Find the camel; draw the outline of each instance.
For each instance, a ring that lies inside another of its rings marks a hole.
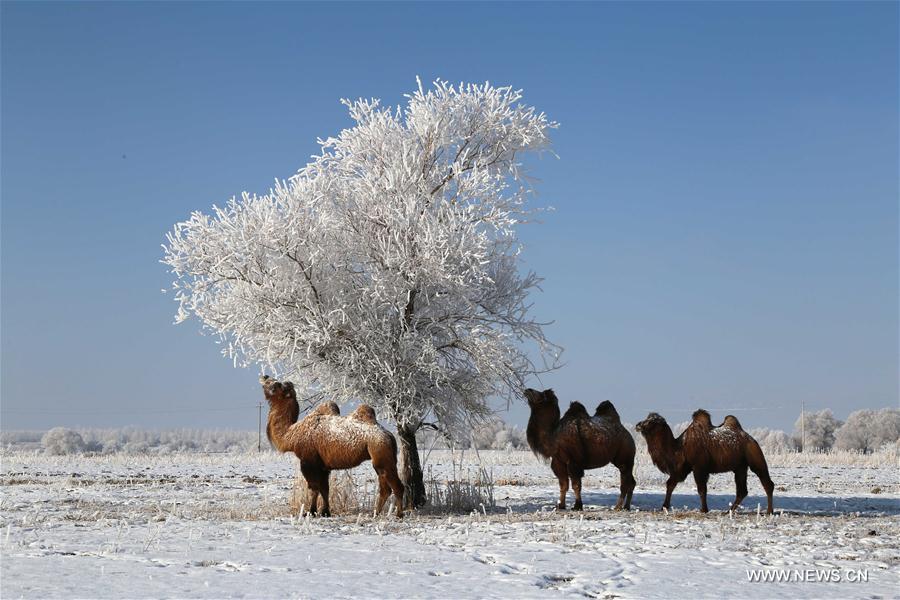
[[[542,392],[529,388],[524,391],[531,413],[526,432],[529,445],[535,453],[550,460],[551,469],[558,479],[560,492],[557,508],[564,511],[570,479],[575,496],[574,510],[583,510],[581,494],[581,481],[586,469],[599,468],[611,463],[620,470],[620,494],[615,508],[629,510],[633,492],[636,482],[632,473],[635,456],[635,444],[631,435],[621,423],[618,413],[610,401],[604,401],[597,407],[594,416],[590,416],[584,406],[578,402],[572,402],[566,414],[561,418],[558,399],[551,388]]]
[[[397,517],[402,517],[404,488],[397,473],[397,447],[395,437],[377,422],[374,410],[364,403],[348,416],[342,418],[337,404],[324,401],[298,422],[300,410],[293,384],[289,382],[281,382],[264,375],[259,379],[269,406],[267,437],[279,452],[293,452],[300,461],[301,472],[308,483],[309,493],[307,505],[311,514],[316,515],[319,496],[323,497],[321,516],[330,516],[329,499],[329,476],[331,471],[350,469],[370,459],[378,477],[379,493],[375,511],[380,513],[391,492],[395,493]]]
[[[770,478],[766,461],[761,448],[754,438],[744,431],[736,417],[729,414],[721,425],[713,427],[709,412],[699,408],[693,415],[691,425],[676,439],[665,419],[656,413],[650,413],[647,418],[636,425],[636,430],[646,438],[649,453],[654,464],[664,473],[669,475],[663,509],[669,509],[674,488],[693,471],[701,504],[701,512],[708,513],[707,498],[707,484],[709,475],[714,473],[735,472],[736,496],[729,510],[734,511],[748,495],[747,476],[748,468],[758,476],[767,496],[767,514],[773,514],[773,496],[774,484]]]

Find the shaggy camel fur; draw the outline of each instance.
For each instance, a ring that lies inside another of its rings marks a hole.
[[[551,388],[542,392],[527,388],[524,393],[532,413],[526,431],[529,445],[534,452],[551,460],[551,469],[558,479],[560,491],[558,509],[563,510],[570,479],[575,496],[574,510],[582,510],[581,481],[586,469],[599,468],[611,463],[620,470],[620,494],[615,508],[629,510],[633,492],[636,483],[632,473],[635,455],[635,444],[631,435],[621,423],[618,413],[609,401],[601,402],[592,418],[582,404],[574,401],[561,419],[558,399]]]
[[[636,428],[646,439],[650,455],[654,463],[661,471],[669,476],[663,508],[669,510],[673,489],[693,471],[701,503],[701,512],[708,512],[707,499],[707,483],[711,473],[735,472],[736,496],[730,510],[736,510],[748,493],[747,482],[748,468],[758,476],[766,493],[768,502],[767,514],[772,514],[774,484],[770,478],[765,458],[759,445],[754,438],[744,431],[736,417],[729,414],[721,425],[714,427],[708,412],[701,409],[693,413],[692,424],[676,439],[665,419],[656,413],[650,413],[645,420],[637,424]]]
[[[275,448],[282,452],[292,452],[299,458],[301,471],[308,484],[309,491],[308,504],[310,513],[316,515],[319,495],[323,502],[321,514],[330,517],[329,498],[329,471],[350,469],[370,459],[378,476],[379,490],[376,511],[380,513],[392,490],[396,500],[397,517],[402,517],[404,489],[397,472],[397,449],[395,437],[377,422],[374,411],[369,405],[361,405],[347,417],[341,417],[337,405],[330,401],[319,405],[298,423],[299,408],[293,384],[289,382],[282,383],[264,375],[260,380],[270,408],[267,426],[267,436]]]

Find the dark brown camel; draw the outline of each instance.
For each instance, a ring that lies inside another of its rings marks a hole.
[[[526,431],[529,445],[534,452],[551,460],[551,469],[558,479],[560,491],[558,509],[565,510],[565,502],[570,480],[575,494],[574,510],[582,510],[581,481],[586,469],[599,468],[611,463],[620,470],[620,494],[615,508],[629,510],[633,492],[636,483],[632,473],[635,455],[635,444],[631,435],[621,423],[618,413],[609,401],[602,402],[597,408],[594,417],[590,416],[582,404],[574,401],[561,419],[558,399],[551,388],[542,392],[532,389],[525,389],[524,394],[532,411]]]
[[[300,467],[309,489],[308,506],[311,514],[316,514],[319,494],[323,501],[321,515],[330,517],[329,498],[329,471],[350,469],[370,459],[378,476],[379,492],[375,511],[380,513],[392,490],[396,500],[397,517],[402,517],[404,489],[397,472],[397,449],[395,437],[378,423],[373,409],[367,405],[361,405],[347,417],[340,417],[337,405],[330,401],[319,405],[298,423],[299,408],[293,384],[289,382],[282,383],[264,375],[260,380],[270,408],[267,426],[267,436],[275,448],[282,452],[293,452],[300,461]]]
[[[653,462],[661,471],[669,476],[663,508],[669,510],[673,491],[678,483],[682,481],[693,471],[701,504],[701,512],[708,512],[707,499],[707,484],[709,475],[714,473],[735,472],[736,496],[730,510],[735,510],[748,495],[747,480],[748,468],[758,476],[766,493],[768,503],[767,514],[772,514],[774,484],[770,478],[766,461],[761,448],[754,438],[744,431],[736,417],[729,415],[720,426],[713,427],[708,411],[700,409],[693,414],[692,424],[676,439],[665,419],[656,413],[650,413],[646,419],[637,424],[636,428],[646,439],[649,453]]]

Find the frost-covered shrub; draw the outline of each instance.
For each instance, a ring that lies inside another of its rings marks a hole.
[[[86,450],[86,445],[84,440],[80,434],[73,430],[61,427],[57,427],[50,430],[41,438],[41,445],[46,453],[54,455],[63,455],[81,453]]]
[[[65,437],[55,429],[50,432],[3,432],[2,446],[8,450],[19,451],[43,448],[50,453],[84,452],[102,454],[111,454],[122,452],[131,454],[148,453],[159,454],[201,452],[210,453],[235,453],[256,451],[258,435],[255,431],[181,429],[165,430],[145,430],[132,427],[112,429],[80,429],[58,428],[59,431],[68,431],[80,437],[80,442],[72,434]],[[269,450],[269,444],[262,435],[262,449]]]
[[[28,443],[40,442],[45,432],[41,431],[0,431],[0,444],[5,445],[14,445]]]
[[[844,450],[853,450],[868,453],[879,449],[886,445],[897,443],[900,438],[900,409],[885,408],[880,410],[861,410],[851,413],[846,422],[837,431],[835,435],[835,447]]]
[[[464,449],[474,448],[480,450],[527,450],[528,446],[525,431],[515,426],[511,426],[500,420],[495,420],[476,426],[468,436],[457,434],[453,439],[449,439],[442,433],[429,428],[420,429],[417,435],[417,442],[421,448],[436,448],[445,449],[449,448]]]
[[[749,431],[750,435],[758,442],[765,453],[784,453],[796,451],[797,447],[793,439],[785,432],[781,430],[773,430],[766,428],[755,428]]]
[[[41,448],[41,440],[45,432],[43,431],[0,431],[0,447],[9,450],[37,450]]]
[[[516,427],[510,426],[501,421],[497,421],[483,425],[475,430],[473,437],[473,441],[477,449],[507,450],[514,449],[527,449],[527,442],[525,432]]]
[[[835,441],[835,433],[842,423],[834,417],[830,409],[826,409],[816,412],[806,412],[795,423],[793,435],[796,445],[804,451],[814,450],[825,451],[831,449]],[[805,446],[801,436],[802,432],[805,436]]]

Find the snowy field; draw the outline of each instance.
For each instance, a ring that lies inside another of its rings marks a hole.
[[[900,597],[900,488],[896,456],[839,456],[776,455],[768,457],[776,489],[776,516],[759,516],[756,506],[764,501],[760,484],[752,475],[744,510],[734,517],[721,513],[735,493],[730,474],[713,476],[709,485],[711,513],[703,516],[690,478],[676,489],[673,514],[660,513],[665,478],[641,455],[636,469],[637,485],[632,513],[614,512],[618,472],[610,468],[589,472],[584,482],[585,512],[555,512],[556,485],[548,466],[526,452],[486,451],[452,455],[444,451],[429,454],[426,469],[436,479],[473,476],[479,461],[493,476],[496,507],[465,514],[411,514],[403,519],[354,514],[324,519],[298,518],[290,513],[296,459],[276,454],[51,456],[7,451],[2,453],[0,594],[3,598],[130,597],[226,598],[347,597],[726,597]],[[750,582],[750,570],[760,570],[762,577],[789,577],[789,582]],[[371,485],[371,469],[366,464],[353,472],[361,486]]]

